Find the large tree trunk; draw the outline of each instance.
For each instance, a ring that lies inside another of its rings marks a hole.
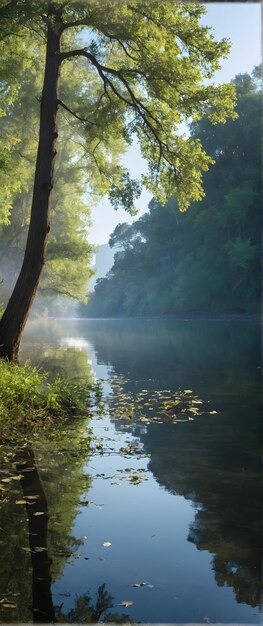
[[[21,337],[32,304],[34,299],[45,260],[45,253],[50,225],[50,198],[53,185],[53,175],[56,152],[56,144],[58,135],[57,128],[58,93],[60,69],[60,40],[61,36],[59,12],[50,5],[49,15],[53,23],[48,26],[45,70],[43,88],[40,109],[40,123],[39,138],[32,203],[30,223],[24,258],[20,273],[12,294],[0,323],[0,355],[10,360],[16,360],[18,353]]]

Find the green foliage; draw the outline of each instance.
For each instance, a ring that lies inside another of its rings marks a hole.
[[[163,203],[168,196],[176,194],[181,209],[186,209],[192,199],[197,200],[203,196],[202,175],[212,160],[204,151],[199,140],[180,135],[180,123],[191,120],[199,121],[206,114],[212,123],[224,122],[230,117],[235,118],[235,86],[227,84],[217,87],[212,82],[206,85],[229,52],[230,44],[228,40],[215,41],[211,28],[202,25],[200,21],[206,6],[195,3],[178,3],[150,1],[117,3],[113,0],[93,0],[87,4],[81,0],[64,4],[58,0],[51,4],[46,0],[27,2],[9,2],[1,9],[2,39],[7,45],[6,58],[6,74],[14,40],[28,51],[23,39],[28,36],[41,53],[25,57],[30,67],[35,67],[40,78],[44,68],[43,47],[47,31],[47,23],[63,32],[62,43],[63,56],[60,110],[70,122],[75,139],[84,147],[87,183],[94,194],[102,195],[108,193],[128,210],[133,210],[133,200],[138,190],[120,161],[120,157],[136,133],[143,155],[150,167],[141,182]],[[12,98],[18,101],[19,87],[15,80]]]
[[[0,420],[3,428],[7,419],[10,426],[13,420],[15,426],[22,425],[39,426],[46,425],[50,422],[63,418],[71,417],[87,413],[92,389],[87,384],[72,380],[65,380],[57,376],[52,382],[48,381],[48,375],[27,363],[19,365],[0,360]]]
[[[1,206],[0,213],[1,274],[4,279],[2,289],[3,299],[6,303],[21,266],[29,222],[35,159],[38,139],[39,96],[41,92],[42,74],[44,59],[44,46],[41,40],[37,41],[25,32],[17,41],[22,42],[20,49],[17,43],[17,59],[7,52],[13,40],[9,36],[0,42],[0,46],[6,47],[0,72],[10,77],[11,70],[10,65],[12,59],[13,73],[17,80],[14,96],[0,119],[0,127],[3,144],[7,149],[5,162],[0,174],[3,178],[0,191]],[[89,265],[91,257],[91,247],[86,239],[90,216],[89,204],[84,196],[86,189],[86,180],[83,156],[83,146],[77,144],[78,135],[65,119],[60,138],[60,147],[57,164],[56,181],[52,203],[52,222],[50,244],[47,255],[47,261],[41,282],[41,288],[45,296],[54,297],[58,292],[62,295],[85,300],[86,287],[92,272]],[[78,82],[81,91],[81,70],[75,73],[72,79],[69,66],[64,73],[62,87],[70,93]]]
[[[83,314],[99,316],[116,315],[130,315],[196,312],[258,311],[260,299],[261,155],[261,97],[255,73],[251,76],[239,74],[233,82],[237,91],[237,105],[238,119],[215,127],[207,117],[191,126],[191,133],[194,140],[199,140],[217,162],[204,178],[206,197],[198,207],[194,204],[183,214],[179,211],[178,203],[172,198],[163,207],[157,200],[152,200],[149,206],[149,212],[132,225],[119,224],[110,237],[110,243],[116,250],[114,266],[104,279],[97,281],[94,293],[87,308],[82,308]]]

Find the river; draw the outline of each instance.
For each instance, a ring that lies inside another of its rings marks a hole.
[[[43,569],[36,572],[30,553],[28,531],[34,536],[24,505],[17,505],[21,486],[17,486],[9,502],[3,502],[0,513],[1,552],[0,563],[0,618],[2,622],[40,621],[35,604],[40,593],[45,600],[42,621],[50,621],[51,604],[60,621],[76,622],[113,621],[183,623],[259,623],[260,616],[262,543],[261,526],[261,458],[260,393],[261,369],[260,326],[256,321],[176,320],[172,319],[94,320],[46,320],[29,322],[22,345],[22,357],[55,373],[102,381],[103,397],[87,419],[74,424],[49,441],[45,434],[37,439],[29,455],[40,479],[49,516],[45,552],[52,579],[51,584]],[[20,455],[24,456],[22,440]]]

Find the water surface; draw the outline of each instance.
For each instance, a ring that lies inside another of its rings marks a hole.
[[[32,508],[15,503],[26,493],[21,481],[13,481],[0,510],[1,554],[0,621],[38,621],[37,609],[46,612],[42,621],[50,621],[53,612],[63,621],[96,621],[108,619],[114,621],[228,623],[258,623],[260,618],[261,558],[262,554],[260,497],[261,491],[260,365],[260,331],[258,323],[246,321],[184,321],[162,320],[51,320],[32,322],[27,329],[23,346],[23,357],[56,373],[103,380],[104,403],[91,416],[50,439],[45,435],[38,437],[29,450],[22,445],[3,461],[2,472],[9,476],[11,462],[13,475],[34,466],[38,473],[31,476],[34,488],[43,490],[36,513],[46,506],[49,514],[46,539],[43,523],[32,545]],[[42,563],[38,554],[32,559],[40,538],[44,547]]]

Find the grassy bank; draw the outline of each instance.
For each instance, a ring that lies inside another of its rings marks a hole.
[[[91,399],[91,395],[94,390],[86,380],[81,382],[57,377],[54,381],[50,382],[46,373],[26,363],[22,365],[8,362],[0,359],[0,425],[11,421],[16,425],[22,424],[27,425],[46,425],[52,422],[56,422],[66,418],[87,414]]]

